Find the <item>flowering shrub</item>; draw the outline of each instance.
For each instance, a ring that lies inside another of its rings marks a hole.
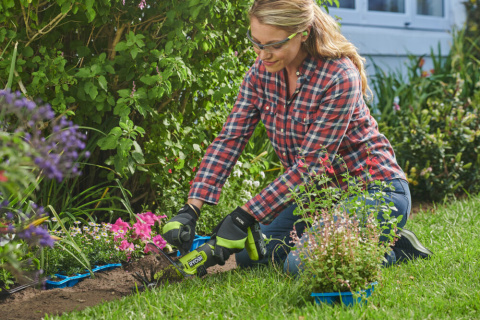
[[[348,182],[349,187],[342,191],[338,186],[338,177],[332,178],[325,173],[311,172],[308,178],[309,183],[292,190],[292,196],[298,206],[295,214],[302,215],[302,219],[309,225],[302,238],[298,237],[296,232],[292,231],[292,238],[295,245],[293,253],[301,262],[303,270],[300,276],[306,287],[313,292],[322,292],[357,291],[366,287],[368,283],[378,280],[380,276],[382,262],[386,253],[390,251],[390,246],[393,242],[398,218],[390,218],[391,211],[396,209],[392,205],[381,200],[386,186],[379,181],[364,181],[353,176],[349,172],[342,174],[341,179]],[[383,212],[383,218],[385,222],[380,223],[377,219],[378,212]],[[323,164],[326,172],[331,165],[327,160]],[[375,187],[376,192],[368,191],[368,187]],[[380,236],[384,237],[388,240],[380,242]],[[375,159],[370,159],[368,163],[374,163]],[[370,172],[367,166],[366,172]]]
[[[4,242],[0,257],[6,261],[5,266],[18,273],[20,269],[18,253],[14,248],[20,243],[24,242],[33,247],[37,245],[44,247],[50,247],[54,245],[54,239],[41,224],[48,217],[44,208],[33,201],[33,192],[42,178],[61,180],[79,174],[77,160],[85,145],[86,136],[71,122],[62,117],[56,118],[49,104],[38,104],[25,98],[19,93],[15,93],[5,90],[0,90],[0,238]]]

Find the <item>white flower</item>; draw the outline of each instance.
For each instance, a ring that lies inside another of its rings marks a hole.
[[[243,163],[239,161],[237,161],[237,165],[240,167],[244,166],[243,165]]]
[[[248,187],[251,187],[253,184],[254,183],[250,180],[244,180],[243,183],[245,185]]]
[[[254,181],[253,184],[254,187],[257,188],[260,186],[260,182],[258,181]]]
[[[253,197],[251,193],[248,191],[244,191],[244,195],[248,198],[251,199]]]
[[[265,178],[265,174],[262,170],[262,172],[260,172],[260,176],[262,177],[263,180]]]
[[[243,175],[241,174],[243,174],[241,170],[234,170],[233,175],[235,177],[239,177]]]

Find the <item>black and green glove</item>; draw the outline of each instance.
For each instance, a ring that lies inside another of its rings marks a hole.
[[[213,252],[213,256],[218,264],[224,265],[226,260],[230,257],[230,255],[239,252],[245,248],[248,232],[248,228],[253,226],[256,221],[254,217],[240,207],[238,207],[223,219],[214,230],[211,238],[215,240]]]
[[[189,252],[195,237],[195,229],[196,223],[200,214],[200,210],[195,205],[187,204],[179,210],[178,214],[165,224],[162,230],[162,236],[169,244],[173,245],[179,249],[181,254],[182,255]]]

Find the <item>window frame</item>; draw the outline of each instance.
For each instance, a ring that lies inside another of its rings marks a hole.
[[[373,11],[368,11],[368,0],[355,0],[355,9],[329,7],[329,14],[334,17],[339,17],[340,24],[396,28],[402,28],[420,30],[449,30],[451,23],[450,11],[447,9],[449,5],[449,0],[443,0],[443,17],[421,15],[417,14],[417,1],[413,0],[405,0],[405,13]]]

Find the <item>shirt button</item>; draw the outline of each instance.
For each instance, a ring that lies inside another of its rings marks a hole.
[[[300,91],[298,89],[294,92],[298,93]]]
[[[269,110],[269,106],[268,107],[267,105],[266,110]]]
[[[286,153],[284,151],[283,156],[286,156]]]
[[[282,134],[284,131],[282,128],[281,130]]]
[[[298,77],[300,74],[300,72],[297,71],[296,74]]]

